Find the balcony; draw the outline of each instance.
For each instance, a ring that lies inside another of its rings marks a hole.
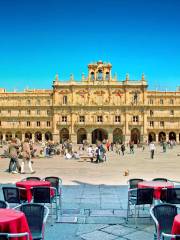
[[[148,124],[147,128],[150,129],[166,129],[164,130],[169,129],[175,129],[179,130],[180,128],[180,123],[178,122],[172,123],[174,124],[169,124],[165,122],[163,127],[162,125],[161,127],[160,123],[154,123],[154,126],[149,126]]]
[[[131,121],[130,120],[129,125],[134,126],[140,126],[144,125],[144,122],[142,121],[135,122]]]
[[[117,126],[121,127],[125,124],[121,122],[109,121],[98,122],[96,121],[86,121],[84,122],[75,122],[74,125],[79,126],[85,126],[83,127],[88,126]]]
[[[57,124],[57,126],[70,126],[71,124],[71,122],[69,121],[66,122],[62,121],[58,121]]]

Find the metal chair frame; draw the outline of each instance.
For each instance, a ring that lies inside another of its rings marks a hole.
[[[9,208],[9,205],[7,201],[0,200],[0,203],[2,203],[6,205],[6,208]],[[1,208],[1,207],[0,206],[0,208]]]
[[[170,234],[162,233],[162,240],[169,239],[171,239],[180,240],[180,235],[176,235]]]
[[[11,233],[0,233],[0,240],[2,236],[3,237],[5,238],[3,239],[7,239],[7,240],[11,238],[15,238],[16,237],[17,238],[22,237],[26,237],[27,240],[29,240],[29,233],[25,232],[23,233],[13,233],[15,234]]]

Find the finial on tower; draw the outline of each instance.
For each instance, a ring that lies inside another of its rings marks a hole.
[[[144,81],[145,81],[145,75],[146,74],[142,73],[142,77],[141,80]]]
[[[85,79],[85,75],[82,71],[82,81],[86,80]]]
[[[129,79],[129,73],[126,73],[126,81],[130,80]]]
[[[70,80],[71,82],[74,81],[74,76],[71,72],[70,76]]]
[[[57,73],[55,76],[55,82],[58,82],[59,81],[59,77]]]

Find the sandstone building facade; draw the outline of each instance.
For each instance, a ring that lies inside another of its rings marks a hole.
[[[95,143],[98,138],[99,140],[108,139],[114,142],[118,141],[125,142],[132,140],[136,143],[149,140],[159,141],[163,139],[168,140],[173,139],[180,143],[180,91],[169,92],[149,91],[147,82],[143,74],[139,81],[130,80],[127,73],[125,80],[119,81],[116,76],[112,76],[111,72],[112,64],[99,61],[95,63],[88,64],[88,77],[83,74],[80,82],[74,80],[73,75],[71,75],[70,80],[66,82],[60,81],[57,74],[53,83],[52,90],[26,90],[23,92],[8,92],[4,89],[0,89],[0,139],[4,140],[8,140],[13,137],[17,137],[23,140],[26,137],[36,140],[44,140],[52,139],[55,141],[61,142],[66,139],[70,139],[75,143],[81,143],[85,138],[91,143]]]

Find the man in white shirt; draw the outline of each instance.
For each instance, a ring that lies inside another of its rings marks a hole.
[[[154,157],[154,153],[156,148],[155,149],[155,145],[154,142],[150,142],[149,146],[151,155],[151,159],[155,158]]]

